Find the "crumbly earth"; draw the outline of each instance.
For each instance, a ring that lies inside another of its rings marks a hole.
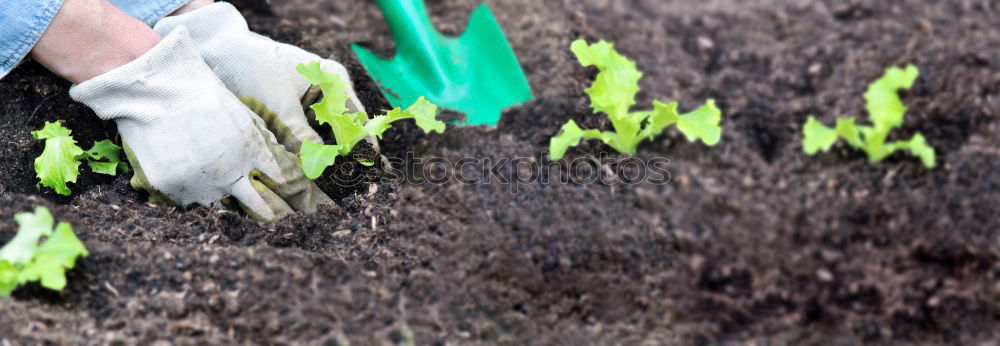
[[[85,171],[68,199],[36,188],[31,162],[43,149],[29,134],[47,121],[62,119],[83,145],[115,135],[115,128],[66,96],[67,85],[31,62],[0,82],[0,243],[16,233],[12,215],[41,204],[50,207],[58,218],[72,223],[91,253],[70,274],[68,288],[55,293],[30,284],[0,303],[0,344],[147,344],[163,341],[180,344],[598,344],[994,344],[1000,340],[1000,65],[1000,4],[990,0],[761,0],[590,0],[573,1],[487,0],[505,30],[535,90],[536,101],[509,110],[497,128],[451,128],[443,135],[424,135],[410,123],[391,130],[382,141],[383,152],[410,172],[445,173],[439,165],[415,166],[418,158],[544,161],[548,138],[569,118],[586,127],[611,128],[604,116],[592,114],[583,92],[594,72],[578,66],[567,47],[577,37],[612,40],[645,71],[639,105],[648,105],[652,99],[679,100],[686,111],[713,97],[723,111],[724,141],[712,148],[685,141],[674,129],[639,148],[639,159],[669,158],[669,184],[581,181],[583,173],[547,172],[547,178],[577,177],[573,183],[527,181],[506,186],[498,180],[532,174],[520,168],[472,169],[477,183],[408,181],[368,171],[336,195],[339,203],[313,215],[296,215],[273,225],[260,224],[233,212],[200,208],[184,210],[147,205],[145,196],[128,188],[127,177],[101,177]],[[830,124],[835,116],[863,114],[862,92],[888,65],[918,64],[923,75],[904,99],[910,109],[899,139],[920,131],[938,151],[938,169],[926,170],[913,158],[899,154],[880,164],[867,164],[862,154],[842,147],[810,158],[800,151],[800,127],[810,113]],[[389,56],[394,49],[386,26],[371,1],[276,1],[272,13],[258,1],[240,1],[256,30],[346,62],[369,111],[387,106],[348,48],[354,42]],[[426,1],[436,23],[444,33],[459,34],[479,0]],[[570,152],[565,162],[608,157],[595,171],[615,175],[625,157],[590,142]]]

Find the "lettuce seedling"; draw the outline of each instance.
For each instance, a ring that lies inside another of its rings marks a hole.
[[[916,66],[910,65],[903,69],[892,67],[888,68],[882,77],[870,85],[864,95],[869,119],[873,125],[857,125],[854,117],[837,118],[834,128],[827,127],[810,115],[803,127],[803,149],[807,155],[813,155],[819,151],[828,151],[836,142],[838,138],[842,138],[853,148],[864,151],[867,155],[869,162],[879,162],[899,150],[909,150],[911,154],[918,157],[927,168],[934,168],[936,159],[935,149],[928,145],[922,134],[917,133],[910,140],[887,142],[887,137],[892,130],[902,125],[907,108],[898,95],[898,90],[911,88],[920,73]]]
[[[66,284],[65,271],[73,268],[78,257],[89,255],[83,244],[76,236],[68,223],[61,222],[53,228],[54,218],[47,208],[38,205],[33,213],[21,213],[14,215],[20,229],[13,239],[0,250],[0,297],[8,297],[17,286],[30,282],[38,281],[43,287],[54,290],[62,290]]]
[[[420,97],[414,104],[404,110],[397,108],[390,111],[386,114],[370,118],[363,112],[349,114],[345,103],[348,101],[347,86],[337,75],[323,71],[319,62],[297,65],[297,71],[308,79],[312,84],[321,87],[324,98],[318,103],[310,106],[315,112],[316,119],[321,125],[326,124],[331,127],[336,144],[328,145],[313,143],[307,139],[303,142],[300,153],[303,169],[309,179],[317,179],[327,167],[332,166],[338,156],[346,156],[350,154],[357,143],[372,135],[381,138],[383,133],[391,127],[390,123],[406,119],[414,119],[417,125],[427,133],[434,132],[443,133],[446,127],[444,122],[436,119],[437,106]],[[372,166],[374,162],[359,162],[363,165]]]
[[[91,170],[96,173],[115,176],[118,173],[127,173],[129,170],[129,165],[121,160],[122,149],[123,148],[106,139],[101,141],[95,142],[89,150],[85,151],[87,163]]]
[[[76,182],[79,172],[80,160],[85,159],[93,172],[102,174],[115,175],[119,172],[128,172],[128,165],[120,160],[122,148],[116,145],[109,140],[104,140],[94,143],[91,149],[85,151],[78,146],[69,129],[65,128],[58,122],[46,122],[43,129],[31,133],[35,140],[44,140],[45,146],[41,155],[35,159],[34,166],[40,185],[54,189],[58,194],[70,196],[71,190],[67,187],[66,182]]]
[[[615,131],[583,130],[572,119],[562,126],[560,134],[550,139],[550,156],[552,160],[560,160],[568,148],[578,145],[581,140],[599,139],[616,150],[623,153],[634,154],[639,143],[645,140],[651,140],[660,134],[667,127],[675,124],[690,142],[700,140],[711,147],[719,142],[721,135],[721,112],[715,105],[714,100],[708,100],[705,105],[689,113],[681,115],[677,112],[678,102],[663,103],[658,101],[653,101],[653,110],[637,111],[629,111],[635,103],[635,97],[640,89],[638,83],[643,74],[636,68],[635,62],[621,55],[614,49],[613,44],[603,41],[590,45],[585,40],[577,40],[571,44],[571,49],[583,66],[596,66],[599,72],[592,86],[584,91],[589,95],[595,113],[601,112],[608,116]]]
[[[84,151],[78,146],[71,135],[71,131],[57,122],[46,122],[43,129],[32,132],[33,138],[37,140],[45,140],[45,145],[42,154],[34,160],[34,166],[37,176],[40,180],[39,184],[54,189],[58,194],[70,195],[71,191],[66,185],[67,182],[76,182],[79,172],[79,162],[78,157],[84,155]]]

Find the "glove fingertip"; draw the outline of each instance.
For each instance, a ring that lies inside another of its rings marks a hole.
[[[253,218],[265,222],[271,222],[276,221],[294,212],[290,206],[275,193],[268,188],[262,183],[250,177],[245,177],[233,185],[231,194],[246,213]]]

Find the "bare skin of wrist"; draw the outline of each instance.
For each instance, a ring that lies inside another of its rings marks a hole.
[[[106,0],[65,0],[63,5],[30,54],[33,58],[51,71],[75,84],[78,84],[112,70],[136,59],[160,42],[162,37],[145,24],[117,8]]]

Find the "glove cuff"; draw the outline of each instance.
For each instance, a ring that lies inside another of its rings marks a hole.
[[[140,122],[152,121],[186,105],[188,101],[203,94],[210,89],[225,90],[225,87],[203,60],[191,42],[188,31],[182,27],[165,37],[159,44],[137,59],[106,73],[74,86],[70,90],[71,98],[88,106],[103,120],[118,119],[128,119]]]
[[[192,40],[200,46],[217,39],[224,37],[231,39],[227,34],[244,34],[250,32],[247,22],[241,13],[231,4],[224,2],[217,2],[187,13],[162,19],[154,26],[154,30],[162,35],[166,35],[180,27],[188,27]]]

